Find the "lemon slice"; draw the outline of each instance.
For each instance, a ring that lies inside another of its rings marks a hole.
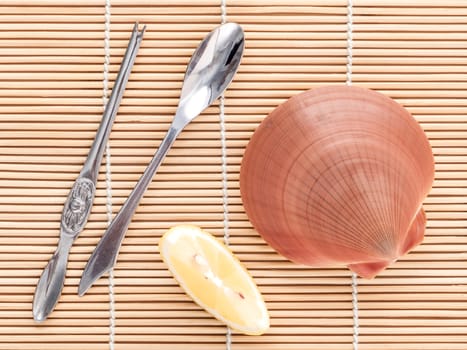
[[[187,225],[179,225],[166,232],[159,243],[160,252],[163,259],[178,282],[188,295],[193,298],[196,303],[233,329],[249,335],[260,335],[269,329],[269,315],[263,299],[253,279],[239,261],[226,246],[218,241],[215,237],[195,226]]]

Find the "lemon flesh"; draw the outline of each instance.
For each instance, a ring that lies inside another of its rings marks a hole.
[[[187,225],[180,225],[174,227],[164,234],[159,244],[161,256],[171,272],[184,290],[198,304],[215,317],[233,329],[248,335],[261,335],[269,329],[269,315],[263,299],[251,276],[227,247],[210,234],[195,226]]]

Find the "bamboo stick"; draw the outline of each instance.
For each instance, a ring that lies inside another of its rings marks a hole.
[[[21,343],[18,342],[14,343],[10,343],[4,344],[0,343],[0,349],[5,350],[42,350],[44,345],[39,343]],[[81,350],[83,346],[82,342],[82,335],[81,338],[77,338],[75,343],[65,342],[47,342],[47,348],[51,350],[61,350],[65,348],[71,350]],[[139,349],[143,346],[151,346],[151,343],[143,342],[140,341],[136,343],[119,343],[116,348],[119,349],[126,349],[130,350]],[[215,350],[219,349],[219,344],[194,344],[189,347],[194,350]],[[86,342],[86,348],[90,350],[102,350],[108,348],[108,343],[104,341],[100,343]],[[186,349],[186,344],[175,343],[171,344],[163,343],[166,350],[181,350]]]
[[[451,23],[456,24],[464,24],[466,19],[461,16],[446,16],[442,15],[434,16],[418,16],[414,15],[412,16],[408,15],[402,16],[389,15],[367,16],[360,16],[356,15],[354,19],[355,23],[362,23],[369,24],[380,23],[395,24],[399,23],[410,24],[426,24],[430,23],[437,24],[447,24]]]
[[[369,0],[357,0],[355,4],[356,7],[365,6],[390,6],[389,5],[396,7],[400,7],[404,8],[409,7],[413,7],[413,5],[402,0],[391,1],[385,0],[377,0],[373,1]],[[427,8],[434,8],[439,7],[439,3],[435,1],[431,0],[422,0],[420,5]],[[461,0],[449,0],[442,4],[447,7],[461,7],[463,3]]]
[[[217,23],[219,18],[219,13],[205,14],[207,13],[200,13],[195,17],[190,14],[157,14],[157,21],[154,14],[140,14],[136,15],[114,14],[112,24],[119,23],[125,24],[134,22],[138,20],[144,23],[152,24],[153,23],[161,24],[170,23],[188,23],[196,24]],[[63,14],[19,15],[9,14],[6,16],[0,15],[0,22],[7,23],[20,23],[25,22],[29,24],[34,23],[79,23],[84,22],[92,24],[103,22],[103,17],[98,14],[92,15],[88,14],[84,15],[68,14]],[[257,24],[266,23],[290,23],[290,19],[282,14],[275,14],[271,13],[267,16],[252,16],[247,14],[241,15],[244,22]],[[326,16],[317,16],[315,23],[340,23],[345,20],[345,13],[338,16],[329,14]],[[294,23],[309,23],[309,16],[294,15]],[[457,17],[450,17],[453,23],[465,23],[461,16]],[[434,23],[449,23],[447,20],[440,16]],[[417,17],[408,18],[408,23],[417,23]]]
[[[304,32],[345,32],[344,17],[343,15],[341,23],[325,24],[299,24],[281,23],[277,25],[271,23],[267,24],[245,23],[243,27],[249,30],[261,32],[278,31],[282,25],[288,31],[293,32],[297,31]],[[180,23],[157,23],[158,29],[162,31],[198,31],[209,32],[219,23],[218,19],[213,19],[211,23],[197,23],[187,22],[183,23],[183,28],[180,27]],[[103,32],[104,28],[104,23],[102,20],[101,23],[67,23],[53,22],[47,24],[47,29],[53,31],[66,31],[70,30],[97,31]],[[112,23],[111,26],[112,31],[126,31],[130,30],[135,21],[131,21],[127,23]],[[22,23],[0,23],[0,30],[20,30],[24,27]],[[28,30],[44,30],[44,25],[40,23],[28,23]],[[446,26],[440,25],[439,31],[447,31]],[[463,26],[457,23],[453,29],[461,29]],[[376,25],[365,28],[370,31],[370,28],[381,28]],[[422,25],[417,25],[421,28],[426,28]],[[412,28],[409,24],[407,28]]]
[[[95,6],[99,7],[103,4],[98,0],[78,0],[77,2],[69,3],[64,3],[59,0],[28,0],[27,5],[44,6],[68,6],[72,7],[77,6]],[[153,3],[149,0],[138,0],[131,2],[127,0],[114,0],[114,6],[132,6],[130,7],[153,5]],[[185,5],[194,6],[192,0],[165,0],[159,2],[158,5],[169,6],[178,6]],[[321,0],[294,0],[289,2],[289,6],[304,6],[323,5]],[[218,3],[213,0],[200,0],[195,6],[212,6],[217,7]],[[283,5],[282,1],[278,0],[265,1],[265,0],[258,1],[256,6],[263,5]],[[342,0],[331,0],[326,3],[326,6],[342,6],[346,3]],[[24,5],[24,1],[20,0],[5,0],[4,5]],[[240,6],[250,5],[252,4],[242,0],[231,1],[233,6]],[[455,6],[449,4],[456,3],[452,0],[448,0],[446,6]]]

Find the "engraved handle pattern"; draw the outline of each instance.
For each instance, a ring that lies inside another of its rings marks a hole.
[[[77,236],[83,229],[86,223],[91,210],[95,192],[95,184],[89,179],[81,177],[77,179],[70,192],[63,209],[61,223],[62,232],[66,233],[72,236]]]

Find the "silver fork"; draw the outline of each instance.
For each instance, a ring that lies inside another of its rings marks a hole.
[[[53,310],[63,289],[69,253],[73,243],[85,226],[92,208],[99,169],[110,133],[113,124],[141,42],[146,26],[140,32],[136,23],[133,29],[131,37],[109,100],[93,143],[83,167],[72,188],[65,203],[61,219],[60,236],[57,248],[38,281],[33,302],[33,318],[39,322],[44,321]]]

